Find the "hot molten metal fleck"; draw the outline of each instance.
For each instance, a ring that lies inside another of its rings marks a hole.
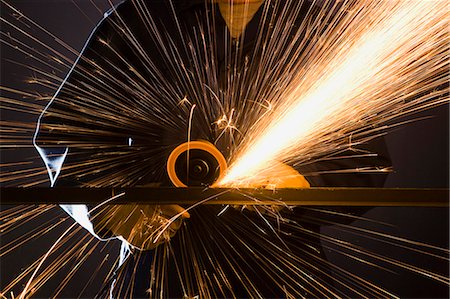
[[[297,156],[307,156],[317,149],[321,149],[325,153],[333,150],[323,145],[339,146],[350,134],[370,125],[375,125],[412,110],[420,103],[430,100],[430,104],[437,104],[440,100],[432,100],[441,94],[437,91],[428,92],[425,96],[416,94],[434,80],[436,87],[445,82],[445,75],[439,74],[439,70],[448,68],[447,50],[448,40],[448,12],[446,1],[386,1],[377,7],[366,3],[359,3],[354,11],[355,16],[365,15],[372,21],[361,24],[354,22],[341,34],[341,42],[336,42],[331,46],[335,48],[332,56],[327,52],[317,58],[317,71],[308,73],[309,78],[297,78],[293,84],[292,91],[283,100],[283,104],[272,115],[265,118],[256,126],[236,156],[227,174],[217,185],[222,186],[242,187],[257,184],[266,177],[275,175],[270,170],[271,160],[287,161]],[[410,91],[411,87],[418,91]]]

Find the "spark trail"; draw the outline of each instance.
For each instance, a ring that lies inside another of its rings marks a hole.
[[[78,179],[87,186],[135,186],[149,182],[147,174],[157,183],[171,147],[185,141],[191,105],[196,105],[191,127],[194,139],[204,137],[225,152],[230,147],[234,170],[222,184],[239,187],[251,182],[250,174],[274,158],[295,164],[307,163],[370,139],[379,134],[382,124],[397,116],[434,106],[447,101],[440,86],[446,81],[448,42],[448,18],[444,2],[394,1],[323,1],[323,7],[302,12],[307,1],[266,0],[261,21],[262,30],[257,38],[257,48],[247,58],[236,40],[225,44],[225,78],[218,78],[216,44],[217,34],[213,12],[206,15],[189,37],[182,30],[184,15],[173,14],[179,33],[169,34],[157,21],[161,18],[152,11],[153,1],[136,0],[131,2],[141,26],[134,31],[129,20],[116,11],[110,15],[111,30],[120,34],[135,54],[134,58],[122,54],[108,36],[97,40],[109,55],[94,60],[81,57],[76,73],[80,81],[66,85],[66,94],[42,99],[37,103],[15,99],[19,96],[36,97],[23,91],[9,89],[11,96],[1,103],[8,109],[40,114],[42,103],[54,98],[56,106],[49,111],[60,120],[38,129],[53,131],[46,142],[69,145],[74,162],[66,161],[60,178]],[[405,270],[449,286],[448,277],[407,259],[385,256],[369,248],[363,248],[352,238],[339,237],[309,229],[309,225],[332,224],[359,237],[378,241],[393,249],[401,246],[409,254],[420,254],[419,262],[428,257],[448,263],[448,250],[372,230],[342,224],[326,219],[337,212],[320,210],[310,216],[304,215],[311,211],[300,206],[298,219],[286,209],[278,214],[268,206],[256,211],[218,210],[200,204],[189,208],[192,218],[181,226],[177,236],[154,249],[149,298],[171,296],[170,289],[179,284],[186,297],[198,296],[202,298],[237,297],[241,288],[251,298],[261,298],[263,289],[247,270],[251,268],[264,277],[264,285],[272,284],[287,297],[396,297],[390,290],[324,259],[320,254],[320,239],[325,240],[326,248],[378,271]],[[39,289],[62,272],[70,259],[77,265],[60,284],[53,297],[57,297],[99,241],[78,227],[35,262],[1,290],[0,297],[13,291],[23,297],[40,296]],[[12,22],[8,28],[22,38],[14,39],[2,29],[1,42],[32,56],[39,66],[25,66],[40,76],[31,83],[56,90],[64,78],[61,69],[70,68],[74,61],[50,47],[40,50],[29,45],[43,42]],[[6,165],[20,169],[0,175],[0,182],[28,186],[39,184],[42,167],[33,169],[25,162]],[[8,143],[3,142],[2,147],[11,148],[31,146],[29,134],[34,132],[35,123],[8,123],[4,130]],[[153,38],[172,76],[162,76],[144,46],[149,37]],[[35,230],[2,247],[2,255],[14,254],[17,247],[45,236],[44,231]],[[6,213],[3,228],[13,233],[18,223],[30,225],[12,211]],[[127,271],[119,271],[116,286],[130,296],[134,283],[126,284]],[[45,206],[25,211],[29,219],[40,218]],[[32,27],[42,28],[6,4],[24,22]],[[276,175],[269,170],[258,172],[253,181]],[[260,157],[249,164],[241,164],[249,156]],[[109,209],[105,220],[113,221],[114,209]],[[171,227],[165,221],[154,233]],[[111,274],[115,269],[110,261],[105,263]],[[215,1],[205,1],[214,13]],[[77,232],[83,233],[81,243],[74,237]],[[301,22],[298,27],[290,27],[298,18]],[[154,143],[156,139],[171,140],[166,143]],[[177,269],[175,280],[169,268]],[[47,66],[49,60],[56,63],[56,67]],[[58,132],[63,138],[50,138]],[[137,137],[130,147],[130,136]],[[170,139],[161,134],[165,128]],[[78,246],[65,251],[72,243]],[[19,180],[29,178],[26,185]],[[106,276],[104,284],[112,282]],[[347,214],[339,216],[351,219]]]
[[[257,183],[272,175],[269,169],[272,160],[287,161],[297,156],[310,157],[320,151],[322,155],[344,146],[351,134],[363,136],[374,132],[373,127],[404,114],[414,112],[420,104],[420,109],[449,101],[445,96],[446,91],[438,88],[446,83],[448,66],[448,10],[446,1],[385,1],[378,5],[362,3],[357,4],[350,13],[355,18],[363,17],[371,21],[362,23],[352,22],[337,41],[328,45],[317,57],[317,70],[306,73],[307,79],[297,78],[291,85],[291,92],[283,99],[283,103],[272,115],[265,118],[255,126],[247,139],[241,146],[227,174],[218,185],[238,187]]]

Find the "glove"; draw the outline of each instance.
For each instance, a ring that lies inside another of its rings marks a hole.
[[[169,240],[173,237],[182,224],[183,220],[190,217],[188,212],[178,205],[147,205],[130,204],[126,205],[109,205],[104,207],[101,211],[91,218],[95,231],[109,231],[115,236],[124,239],[133,247],[142,250],[149,250],[155,248],[160,244]]]

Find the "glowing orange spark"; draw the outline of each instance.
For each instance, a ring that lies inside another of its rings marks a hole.
[[[340,44],[333,58],[322,60],[323,71],[311,75],[317,82],[306,91],[301,83],[303,78],[294,79],[292,92],[283,99],[284,103],[272,117],[266,118],[262,124],[257,127],[235,159],[227,175],[219,182],[219,186],[243,186],[255,184],[265,176],[274,174],[270,173],[271,161],[278,160],[285,161],[296,155],[306,154],[313,149],[320,136],[337,132],[332,138],[337,139],[341,137],[343,128],[348,130],[351,123],[356,122],[349,128],[354,130],[369,124],[365,119],[380,119],[402,108],[402,104],[406,108],[405,97],[397,94],[413,84],[417,89],[430,81],[423,78],[429,79],[434,76],[434,65],[443,65],[448,64],[445,53],[448,37],[446,25],[448,18],[448,14],[445,1],[386,1],[385,6],[371,11],[373,21],[359,31],[353,33],[354,28],[349,29],[345,36],[354,44]],[[361,3],[361,9],[365,10],[365,4]],[[406,75],[404,70],[410,70]],[[410,84],[404,86],[405,81]],[[415,65],[417,61],[423,62]]]

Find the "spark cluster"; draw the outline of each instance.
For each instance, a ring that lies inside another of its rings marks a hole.
[[[378,3],[356,2],[346,16],[350,23],[345,20],[335,28],[334,40],[330,38],[307,54],[311,58],[306,71],[299,73],[291,83],[274,111],[260,120],[247,134],[238,151],[232,159],[232,164],[227,174],[218,185],[236,187],[251,186],[272,176],[277,176],[270,169],[273,161],[302,163],[315,158],[338,152],[343,148],[356,145],[383,132],[388,121],[419,110],[448,102],[448,90],[442,87],[448,82],[448,53],[449,35],[447,24],[449,16],[445,1],[383,1]]]
[[[299,166],[333,158],[348,150],[354,151],[356,156],[377,155],[360,151],[358,147],[391,129],[396,118],[448,102],[448,12],[446,1],[423,1],[419,0],[377,1],[356,0],[336,1],[301,1],[266,0],[259,25],[266,29],[258,31],[252,55],[243,55],[240,44],[245,42],[245,33],[237,39],[227,40],[220,54],[217,48],[216,8],[216,1],[205,0],[206,11],[211,12],[187,34],[181,30],[182,16],[170,11],[174,28],[163,28],[151,12],[150,1],[130,0],[143,30],[134,31],[130,23],[114,9],[109,14],[110,36],[100,36],[93,40],[106,54],[89,59],[68,45],[5,1],[0,0],[12,17],[2,17],[1,43],[29,57],[27,63],[7,60],[34,73],[28,82],[35,91],[19,90],[2,85],[2,109],[32,116],[32,121],[2,120],[0,142],[3,153],[36,146],[48,169],[36,164],[36,155],[26,160],[3,163],[0,184],[27,187],[48,184],[47,169],[52,183],[67,179],[84,187],[115,186],[160,186],[163,182],[166,159],[172,149],[188,140],[205,139],[216,145],[229,160],[231,170],[218,185],[233,188],[258,185],[280,175],[273,169],[282,163]],[[129,239],[143,239],[154,247],[149,298],[170,296],[169,287],[179,287],[186,298],[197,296],[201,298],[234,297],[239,292],[258,299],[264,292],[260,286],[271,284],[286,298],[313,297],[395,297],[394,293],[327,260],[320,250],[321,246],[375,271],[407,271],[445,285],[450,283],[445,275],[400,258],[392,258],[353,242],[355,237],[381,243],[387,248],[402,249],[408,254],[448,263],[449,250],[382,232],[387,224],[322,208],[286,207],[282,210],[264,206],[251,211],[225,207],[215,208],[202,205],[207,198],[186,209],[191,216],[188,221],[180,222],[184,211],[164,216],[158,207],[128,206],[124,209],[112,206],[114,197],[105,200],[101,226],[114,221],[113,228],[119,230],[134,221],[140,223],[130,232]],[[0,212],[1,238],[13,236],[17,226],[28,225],[49,211],[58,210],[57,221],[50,226],[45,223],[1,247],[0,258],[63,225],[61,235],[46,252],[37,254],[36,260],[1,290],[0,297],[28,298],[39,295],[39,289],[64,269],[70,268],[53,295],[58,297],[97,247],[108,248],[97,270],[106,267],[108,274],[103,281],[107,288],[114,279],[116,289],[130,297],[134,279],[126,283],[127,269],[115,267],[123,261],[110,257],[117,244],[112,241],[102,243],[54,206],[20,207]],[[162,73],[145,47],[146,40],[152,40],[170,75],[170,80]],[[350,237],[321,233],[310,227],[332,224],[336,233],[344,232]],[[111,39],[116,33],[134,56],[125,56]],[[380,230],[344,224],[335,217],[377,226]],[[385,167],[330,170],[326,171],[388,171]],[[253,267],[254,272],[268,279],[260,284],[246,271]],[[54,48],[41,40],[55,41]],[[77,80],[65,80],[68,72]],[[223,55],[222,67],[218,65],[219,55]],[[176,279],[167,281],[174,271]],[[139,260],[139,252],[131,257]]]

